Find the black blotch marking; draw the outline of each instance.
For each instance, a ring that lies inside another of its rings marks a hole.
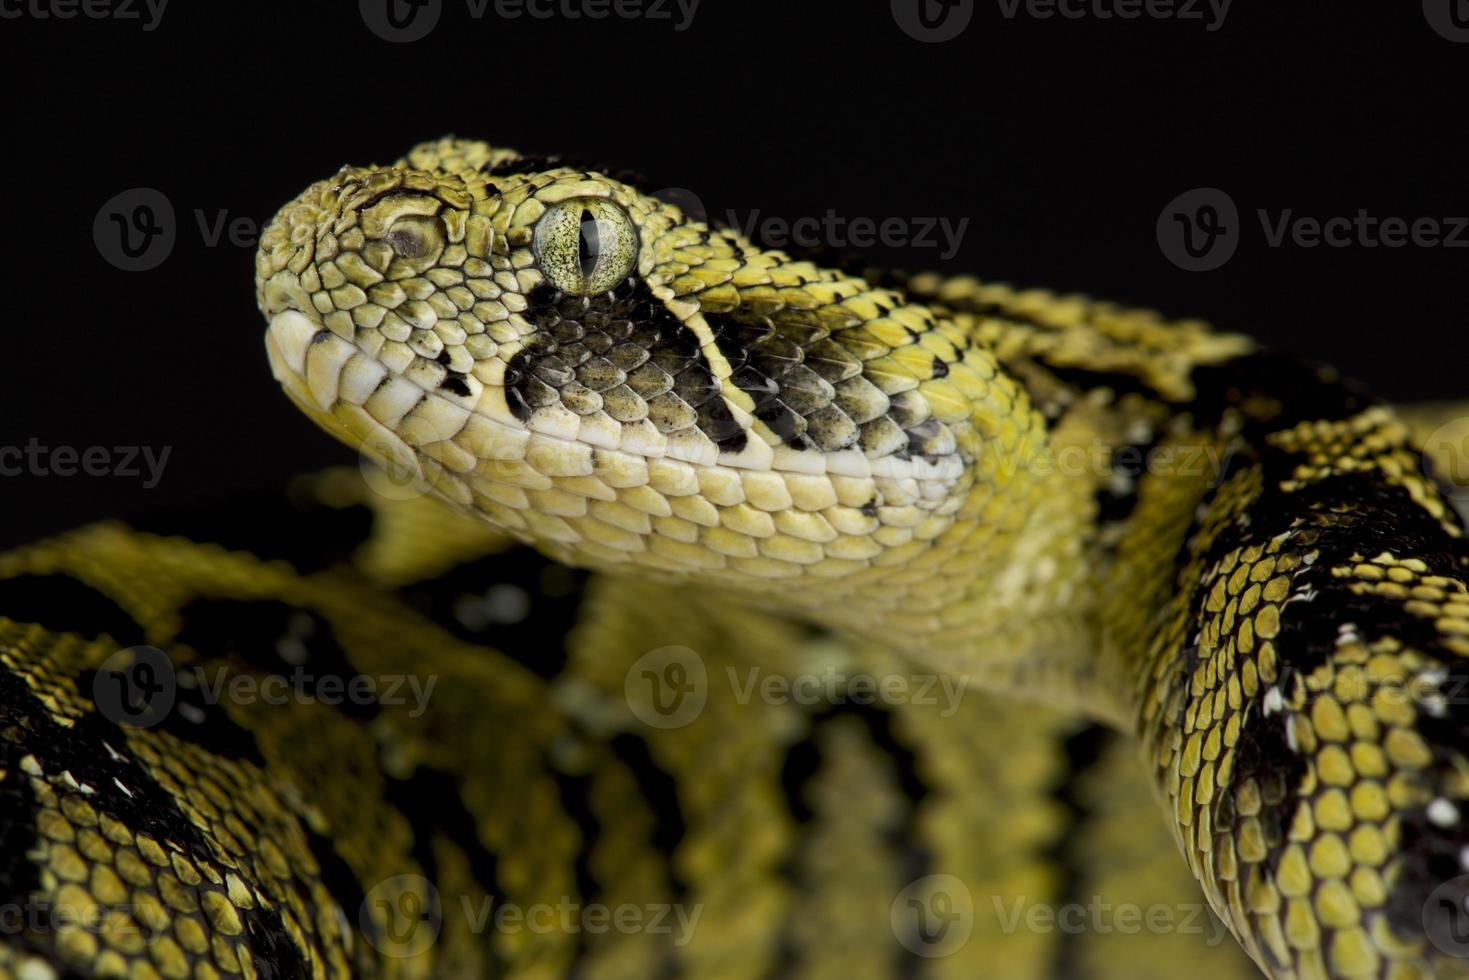
[[[463,640],[497,649],[545,679],[554,678],[565,666],[567,637],[575,622],[588,573],[557,564],[526,547],[517,548],[460,565],[440,577],[405,587],[399,593],[406,605]]]
[[[1276,351],[1267,350],[1235,358],[1217,365],[1195,366],[1192,376],[1197,396],[1183,407],[1193,415],[1195,426],[1203,431],[1216,427],[1226,411],[1233,410],[1241,415],[1245,424],[1242,434],[1253,443],[1268,431],[1287,428],[1304,421],[1348,419],[1381,402],[1357,381],[1340,378],[1332,368]]]
[[[1064,815],[1064,825],[1045,852],[1044,860],[1053,867],[1060,869],[1060,881],[1056,890],[1055,907],[1062,908],[1072,904],[1085,905],[1091,897],[1088,892],[1087,855],[1082,852],[1083,831],[1093,814],[1082,794],[1081,785],[1089,772],[1103,757],[1107,749],[1117,737],[1099,725],[1086,725],[1069,734],[1063,741],[1066,764],[1065,776],[1052,788],[1051,796]],[[1080,950],[1074,934],[1067,932],[1053,947],[1050,975],[1056,977],[1072,977],[1086,974],[1080,959]]]
[[[1130,394],[1136,394],[1155,401],[1162,399],[1158,391],[1136,376],[1119,372],[1095,371],[1068,365],[1063,366],[1046,363],[1042,358],[1039,363],[1061,383],[1082,391],[1087,391],[1104,388],[1112,391],[1117,398]]]
[[[36,623],[53,632],[69,632],[92,638],[107,634],[123,647],[141,644],[146,640],[143,628],[110,597],[79,580],[63,574],[24,574],[8,579],[0,579],[0,614],[18,623]]]
[[[138,531],[165,537],[176,536],[219,545],[229,550],[246,551],[266,560],[284,560],[301,572],[312,572],[349,562],[355,549],[371,535],[374,514],[366,504],[336,509],[313,501],[293,500],[283,495],[263,498],[252,496],[220,499],[156,512],[129,522]]]
[[[618,344],[628,342],[642,345],[654,362],[665,362],[675,382],[675,390],[697,414],[699,429],[724,451],[737,452],[745,448],[747,437],[723,399],[697,338],[654,295],[641,279],[632,275],[608,292],[589,297],[564,294],[544,282],[530,292],[525,316],[536,328],[507,366],[504,385],[508,407],[519,421],[527,421],[536,409],[560,403],[560,388],[578,368]]]
[[[238,910],[255,970],[260,980],[305,980],[313,976],[301,953],[294,944],[284,926],[279,913],[273,909],[256,908],[249,910]]]
[[[1279,488],[1299,457],[1274,450],[1254,462],[1263,468],[1263,492],[1243,512],[1248,518],[1225,527],[1204,556],[1203,567],[1209,570],[1234,549],[1263,544],[1293,528],[1314,531],[1318,560],[1292,574],[1291,593],[1310,588],[1316,595],[1310,603],[1285,608],[1275,643],[1280,672],[1276,683],[1288,702],[1299,681],[1334,654],[1340,625],[1350,622],[1367,642],[1386,634],[1430,654],[1440,647],[1433,621],[1403,612],[1399,601],[1379,596],[1353,594],[1346,583],[1331,576],[1331,568],[1385,551],[1422,560],[1433,574],[1460,577],[1464,566],[1464,543],[1451,538],[1404,490],[1366,474],[1333,475],[1289,494]],[[1258,700],[1245,709],[1230,785],[1221,788],[1211,821],[1220,832],[1233,831],[1237,815],[1236,788],[1255,778],[1265,805],[1258,817],[1267,851],[1266,868],[1275,873],[1291,821],[1301,802],[1299,788],[1309,765],[1308,756],[1290,750],[1286,729],[1289,710],[1266,715]],[[1444,849],[1430,842],[1444,833],[1419,821],[1417,838],[1408,846],[1404,880],[1391,897],[1401,916],[1420,915],[1426,893],[1420,888],[1442,870]],[[1193,644],[1179,653],[1172,675],[1174,684],[1187,685],[1202,661]],[[1207,592],[1204,582],[1179,582],[1190,597],[1189,624],[1197,623]],[[1434,737],[1461,738],[1455,730]]]
[[[789,748],[782,769],[781,781],[788,808],[798,823],[808,822],[814,815],[806,799],[808,784],[818,774],[823,763],[819,742],[820,730],[841,718],[856,717],[864,724],[873,745],[891,760],[899,788],[915,809],[929,792],[918,775],[917,756],[897,739],[892,728],[892,715],[884,707],[874,704],[860,704],[848,701],[826,708],[811,717],[811,729],[807,736]]]
[[[379,706],[373,697],[349,696],[354,678],[359,676],[336,637],[331,625],[315,611],[276,600],[203,597],[193,600],[179,611],[183,625],[175,640],[192,647],[208,660],[233,661],[248,669],[289,678],[299,671],[315,686],[330,676],[340,685],[330,690],[343,716],[366,722],[377,716]]]
[[[813,715],[809,734],[788,748],[781,770],[781,785],[788,810],[799,825],[807,825],[815,816],[808,799],[810,785],[818,777],[825,762],[820,746],[821,729],[843,718],[857,717],[864,725],[872,744],[889,759],[900,790],[909,802],[905,815],[890,834],[888,843],[899,861],[899,880],[906,882],[916,880],[931,872],[932,856],[917,844],[917,812],[929,790],[919,777],[918,759],[913,751],[898,741],[893,731],[891,715],[883,706],[856,704],[850,701],[830,706]],[[885,971],[902,977],[921,976],[924,960],[914,953],[895,948],[896,962],[886,965]],[[783,931],[776,956],[777,966],[771,976],[786,976],[795,965],[795,946],[787,931]],[[799,857],[805,847],[797,847],[778,873],[795,888],[801,889]]]
[[[6,909],[24,909],[40,886],[40,868],[27,857],[37,845],[38,831],[36,823],[37,801],[29,779],[19,768],[23,753],[19,746],[4,737],[0,737],[0,901]],[[6,707],[0,703],[0,717],[6,713]]]
[[[1109,480],[1098,487],[1095,496],[1097,507],[1097,524],[1106,524],[1124,521],[1131,515],[1139,500],[1139,485],[1147,471],[1147,461],[1150,453],[1157,449],[1159,436],[1155,435],[1149,442],[1114,447],[1110,465],[1113,473],[1125,481],[1123,489],[1115,489]]]
[[[175,843],[189,856],[214,863],[214,853],[194,825],[178,808],[174,800],[127,752],[125,734],[95,711],[84,713],[72,726],[58,726],[20,678],[9,671],[0,672],[0,738],[9,743],[8,758],[33,754],[49,777],[68,770],[77,782],[94,788],[86,798],[91,805],[135,830],[163,842]],[[79,678],[78,689],[88,693],[91,687]]]
[[[467,397],[471,394],[471,390],[467,383],[464,375],[452,372],[440,383],[440,387],[462,397]]]
[[[645,740],[631,734],[624,733],[616,736],[608,743],[611,751],[631,772],[643,798],[647,802],[654,819],[651,843],[666,858],[676,900],[685,894],[688,885],[675,874],[673,856],[686,834],[687,824],[678,797],[676,780],[656,764]]]
[[[878,512],[878,499],[874,497],[859,508],[860,512],[865,516],[870,517],[876,517]]]
[[[592,855],[602,830],[591,805],[593,778],[587,775],[573,775],[551,769],[562,809],[577,827],[579,840],[576,854],[573,860],[573,870],[577,891],[584,902],[593,902],[599,894],[599,888],[591,869]]]
[[[358,926],[363,918],[358,914],[366,898],[361,882],[346,860],[342,858],[329,838],[302,824],[308,848],[319,867],[319,876],[324,887],[328,890],[353,926]]]
[[[452,774],[436,769],[420,766],[407,779],[388,779],[385,790],[385,801],[405,816],[412,830],[413,839],[411,854],[431,882],[438,879],[440,868],[433,847],[434,836],[440,836],[456,846],[464,856],[472,878],[482,888],[494,907],[498,907],[501,891],[498,881],[498,856],[481,842],[477,827],[477,820],[465,804],[456,779]],[[491,949],[489,955],[496,961],[487,975],[498,976],[504,973],[503,965]],[[449,903],[458,911],[457,896],[440,895],[441,902]],[[358,883],[350,894],[358,902],[362,901],[361,888]],[[439,914],[447,914],[449,910],[441,908]]]

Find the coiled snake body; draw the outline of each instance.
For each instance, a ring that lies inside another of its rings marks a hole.
[[[394,166],[343,169],[285,206],[262,234],[255,276],[273,374],[306,415],[433,495],[341,471],[301,480],[284,501],[83,529],[0,557],[0,884],[10,905],[0,976],[426,976],[1248,975],[1250,964],[1278,977],[1455,975],[1469,878],[1466,554],[1460,520],[1438,492],[1404,418],[1346,381],[1193,322],[960,279],[824,269],[695,221],[623,175],[452,139],[418,147]],[[142,666],[168,690],[166,707],[120,725],[107,692]],[[836,677],[824,699],[750,696],[766,679]],[[907,698],[860,697],[852,678],[909,678]],[[306,676],[312,697],[263,698],[267,680]],[[1127,928],[1122,906],[1153,916]]]

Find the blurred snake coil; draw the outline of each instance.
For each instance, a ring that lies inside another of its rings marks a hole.
[[[793,258],[686,214],[632,174],[445,138],[389,166],[345,167],[284,206],[261,235],[255,281],[271,371],[293,403],[326,430],[382,464],[302,476],[277,498],[231,500],[127,523],[106,520],[0,556],[0,978],[621,977],[1425,977],[1469,974],[1469,571],[1461,519],[1437,485],[1423,436],[1459,410],[1389,407],[1353,383],[1232,334],[1084,298]]]

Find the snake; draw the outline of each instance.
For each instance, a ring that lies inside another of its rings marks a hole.
[[[960,977],[1462,977],[1469,878],[1469,553],[1434,429],[1463,408],[1390,405],[1337,372],[1206,325],[1093,299],[772,249],[681,207],[643,177],[613,168],[451,137],[419,145],[391,165],[345,166],[286,204],[261,232],[254,273],[270,371],[289,400],[365,462],[302,476],[282,490],[90,525],[0,554],[0,977]]]

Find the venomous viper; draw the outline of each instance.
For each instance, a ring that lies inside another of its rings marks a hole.
[[[300,479],[285,499],[91,526],[0,556],[1,977],[858,976],[1423,976],[1461,973],[1469,782],[1469,602],[1462,525],[1421,465],[1412,420],[1334,376],[1190,321],[961,279],[825,269],[691,219],[627,175],[446,139],[386,167],[344,168],[283,208],[262,235],[255,276],[271,368],[288,396],[325,429],[433,490],[429,497],[347,470]],[[859,696],[856,680],[922,679],[953,697]],[[837,679],[822,698],[790,697],[799,677]],[[305,679],[292,697],[269,698],[269,680]]]

